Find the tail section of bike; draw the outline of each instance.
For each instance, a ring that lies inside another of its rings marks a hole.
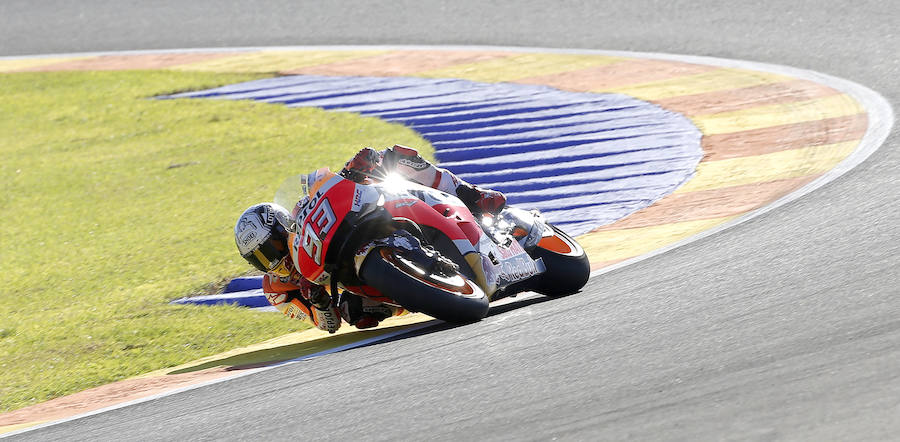
[[[544,272],[528,280],[507,288],[507,292],[530,290],[549,296],[561,296],[578,292],[587,282],[590,275],[590,262],[584,250],[577,241],[557,227],[545,221],[539,212],[509,207],[502,212],[498,218],[496,227],[489,230],[496,236],[498,232],[506,233],[516,240],[535,261],[540,261],[545,268]]]

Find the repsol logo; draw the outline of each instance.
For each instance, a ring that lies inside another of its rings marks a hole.
[[[307,201],[305,205],[298,213],[296,220],[300,221],[304,220],[309,214],[312,209],[317,205],[318,201],[323,195],[322,191],[318,191],[315,196]]]

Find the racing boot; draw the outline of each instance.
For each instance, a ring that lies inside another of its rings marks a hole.
[[[404,309],[392,306],[346,292],[342,294],[341,307],[341,317],[348,323],[359,329],[364,329],[376,327],[383,320],[393,316],[398,316],[407,312]]]
[[[506,206],[506,197],[500,192],[488,189],[484,189],[468,183],[461,183],[456,189],[457,195],[473,213],[482,213],[494,215],[498,214]]]

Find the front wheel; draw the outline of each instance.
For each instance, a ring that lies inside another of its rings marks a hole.
[[[544,274],[539,276],[534,290],[548,296],[561,296],[578,292],[587,282],[590,275],[590,266],[588,258],[583,248],[572,238],[557,227],[551,225],[554,235],[543,237],[535,248],[530,254],[534,259],[542,258],[547,270]]]
[[[421,312],[438,319],[456,323],[466,323],[478,321],[486,316],[489,308],[489,300],[483,291],[473,282],[458,272],[447,269],[441,270],[429,270],[427,265],[419,262],[412,254],[386,247],[382,247],[370,252],[361,267],[359,273],[360,279],[366,284],[373,287],[408,310]]]

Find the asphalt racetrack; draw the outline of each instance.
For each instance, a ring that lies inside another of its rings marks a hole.
[[[558,300],[533,299],[494,309],[490,317],[472,326],[431,328],[387,342],[316,358],[22,434],[28,440],[163,440],[200,439],[417,440],[421,439],[706,440],[736,439],[873,440],[895,438],[900,430],[900,271],[899,152],[896,126],[886,143],[860,166],[809,195],[741,225],[683,247],[592,279],[582,293]],[[111,50],[330,44],[422,44],[489,45],[601,49],[703,55],[778,64],[813,70],[860,83],[882,94],[895,108],[900,100],[899,7],[888,2],[693,2],[689,5],[641,0],[630,2],[345,2],[152,2],[0,2],[0,56]]]

